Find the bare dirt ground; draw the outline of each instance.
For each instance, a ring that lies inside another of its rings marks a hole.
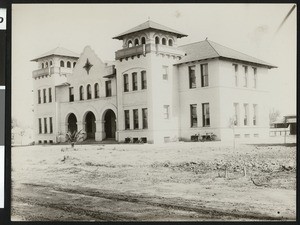
[[[261,144],[258,140],[256,144],[239,143],[235,150],[229,142],[172,143],[161,145],[140,144],[90,145],[78,145],[73,149],[66,145],[12,147],[12,221],[19,221],[159,221],[163,221],[244,220],[296,220],[296,148],[295,139],[288,138],[289,144],[283,144],[283,138],[273,138]]]

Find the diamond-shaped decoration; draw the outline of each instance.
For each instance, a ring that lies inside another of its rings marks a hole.
[[[83,68],[87,71],[87,74],[89,74],[89,72],[92,66],[94,66],[89,62],[88,58]]]

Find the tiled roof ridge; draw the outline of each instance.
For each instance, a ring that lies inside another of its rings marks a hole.
[[[216,53],[219,57],[221,56],[217,50],[215,49],[209,41],[207,38],[205,41],[208,42],[208,43],[211,47]],[[215,43],[215,42],[214,41],[214,43]],[[224,47],[225,47],[225,46],[224,45]]]

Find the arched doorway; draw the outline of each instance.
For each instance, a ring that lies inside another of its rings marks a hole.
[[[69,130],[72,134],[74,131],[77,131],[77,119],[75,115],[76,114],[71,113],[68,117],[68,132]]]
[[[114,112],[110,109],[105,112],[104,120],[105,122],[104,126],[106,137],[107,138],[115,138],[116,128],[116,117]]]
[[[85,120],[85,128],[87,136],[87,139],[95,139],[96,125],[95,120],[95,116],[92,112],[88,112],[86,115]]]

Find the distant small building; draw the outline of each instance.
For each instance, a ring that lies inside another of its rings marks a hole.
[[[288,135],[296,135],[297,133],[297,120],[296,115],[287,115],[282,118],[278,120],[277,120],[271,124],[270,134],[271,136],[284,135],[286,131],[287,136]]]

